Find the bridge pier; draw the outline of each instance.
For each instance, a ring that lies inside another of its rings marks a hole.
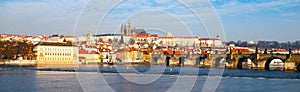
[[[165,62],[166,66],[170,66],[170,61],[171,57],[169,56],[167,56]]]
[[[281,66],[281,70],[283,67],[285,71],[300,71],[300,54],[272,54],[274,55],[268,54],[261,54],[255,53],[257,54],[229,54],[225,56],[225,55],[210,54],[202,55],[195,54],[183,55],[178,55],[170,56],[172,55],[154,54],[150,56],[153,57],[152,62],[153,63],[169,66],[174,66],[172,65],[179,66],[195,66],[207,68],[222,68],[226,67],[228,69],[250,69],[246,67],[251,67],[251,69],[255,70],[265,70],[263,69],[269,70],[268,67],[270,67],[270,66],[265,64],[270,64],[271,61],[275,59],[279,59],[283,61],[285,66]],[[223,59],[221,58],[226,58],[226,62],[219,62]],[[250,62],[246,63],[249,58],[251,61],[251,65]],[[240,67],[242,64],[242,68]],[[246,65],[243,64],[248,64]]]
[[[300,72],[300,64],[297,64],[297,71]]]
[[[285,68],[284,66],[285,70],[286,71],[297,71],[297,66],[295,62],[285,62]]]
[[[180,56],[179,61],[180,66],[184,66],[185,58],[184,56]]]
[[[196,61],[195,66],[199,67],[203,67],[203,61],[202,61],[203,57],[202,56],[198,56],[196,59]],[[202,65],[201,63],[202,62]]]
[[[237,69],[237,62],[234,58],[232,59],[227,59],[225,65],[227,70],[228,69]]]
[[[256,70],[265,70],[266,66],[265,68],[265,65],[267,61],[268,60],[257,60],[257,63],[255,67],[252,67]]]

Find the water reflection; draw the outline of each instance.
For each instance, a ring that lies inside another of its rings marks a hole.
[[[3,92],[41,92],[39,91],[48,92],[55,92],[59,91],[68,92],[74,91],[72,92],[81,92],[82,90],[80,86],[77,81],[76,75],[74,73],[62,72],[55,72],[31,71],[0,71],[0,90]]]
[[[78,72],[62,71],[36,71],[34,67],[1,67],[0,74],[0,88],[1,92],[13,92],[17,91],[26,92],[38,91],[47,92],[55,92],[59,91],[68,92],[84,92],[83,86],[89,86],[87,91],[104,91],[98,88],[106,84],[104,83],[94,83],[98,79],[92,75],[97,75],[100,73],[91,71],[93,70],[85,71],[83,70]],[[219,92],[234,92],[255,91],[259,92],[272,91],[281,91],[298,92],[300,83],[300,73],[296,72],[265,71],[241,70],[225,70],[223,75],[224,75],[216,91]],[[119,92],[149,92],[158,91],[163,92],[169,90],[169,88],[173,86],[179,76],[175,73],[175,74],[170,73],[167,68],[164,74],[159,79],[152,83],[148,84],[137,84],[124,79],[124,78],[117,73],[102,72],[103,77],[107,83],[114,91]],[[186,83],[194,81],[189,79],[193,77],[198,77],[191,91],[197,92],[202,90],[204,83],[207,78],[206,74],[210,70],[206,69],[193,68],[184,69],[184,72],[180,78],[184,79]],[[161,75],[155,73],[141,75],[134,73],[125,73],[125,75],[133,79],[143,79],[143,76],[152,77],[156,77]],[[84,76],[87,84],[80,83],[78,80],[78,74]],[[173,72],[177,72],[180,70],[180,67],[173,67]],[[103,70],[108,69],[104,71],[114,71],[109,69],[109,67],[100,67]],[[177,89],[179,90],[187,85],[180,85]],[[196,73],[199,72],[199,73],[195,75],[192,73]],[[62,68],[65,69],[72,69],[70,68]],[[143,67],[141,67],[134,69],[139,69]],[[58,68],[53,70],[59,70]],[[122,67],[125,69],[127,67]]]

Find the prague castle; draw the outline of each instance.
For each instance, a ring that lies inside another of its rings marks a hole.
[[[143,29],[137,29],[134,27],[132,28],[130,21],[126,24],[128,25],[125,24],[124,26],[122,23],[121,28],[120,34],[125,35],[131,35],[143,33],[145,33],[147,32]]]

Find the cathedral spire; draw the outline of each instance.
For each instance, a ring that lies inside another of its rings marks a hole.
[[[171,31],[170,33],[169,31],[167,37],[172,37]]]
[[[127,28],[126,23],[123,27],[124,31],[123,30],[124,35],[127,35],[127,30],[126,26]]]
[[[127,25],[126,28],[126,32],[127,30],[126,35],[131,35],[132,34],[131,30],[132,32],[131,23],[130,25],[130,20],[129,20]]]
[[[124,27],[122,23],[121,25],[121,29],[120,34],[124,34]]]

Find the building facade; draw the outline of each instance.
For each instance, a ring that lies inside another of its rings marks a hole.
[[[127,24],[128,25],[125,24],[124,26],[123,24],[121,25],[120,34],[125,35],[133,35],[138,34],[145,33],[147,32],[143,29],[137,29],[134,27],[132,27],[131,22],[130,24],[130,20]]]
[[[139,33],[141,34],[137,34],[133,35],[133,37],[135,41],[135,43],[150,43],[154,42],[158,39],[158,35],[157,34],[153,34]]]
[[[41,65],[46,64],[46,65],[57,64],[74,64],[78,63],[78,47],[70,45],[71,44],[61,43],[41,43],[37,46],[36,46],[34,50],[36,51],[37,59],[37,65]]]
[[[224,47],[225,46],[220,38],[221,37],[217,35],[216,38],[199,38],[200,47]]]
[[[162,36],[158,38],[159,39],[155,41],[156,44],[160,44],[164,46],[172,46],[187,47],[194,47],[198,46],[199,42],[199,37],[195,36],[172,36],[171,32],[170,34],[169,32],[167,36]]]
[[[95,41],[96,39],[98,43],[125,43],[125,44],[129,43],[132,38],[133,40],[132,36],[119,34],[103,34],[99,35],[94,35]]]
[[[79,58],[79,62],[87,64],[88,63],[95,63],[100,62],[100,53],[98,51],[97,47],[91,47],[89,50],[88,46],[81,46],[79,49],[79,56],[78,54]]]

